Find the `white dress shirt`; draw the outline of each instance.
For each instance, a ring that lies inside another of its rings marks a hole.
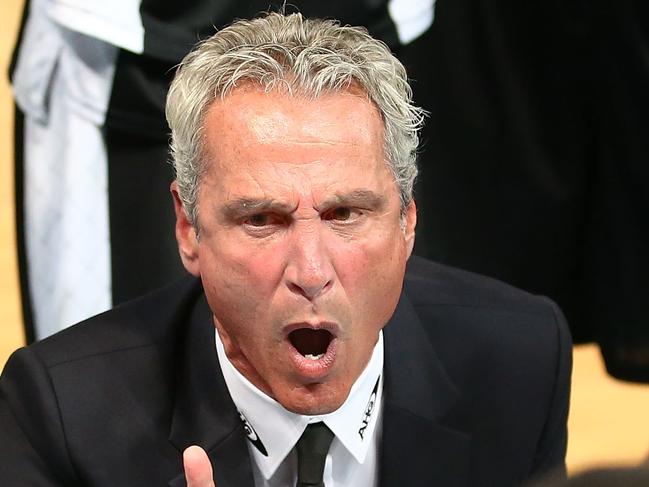
[[[324,479],[325,487],[375,487],[378,480],[378,448],[381,434],[382,414],[382,404],[383,336],[381,331],[368,364],[351,388],[350,394],[338,410],[321,416],[306,416],[287,411],[276,401],[257,388],[238,372],[226,356],[220,337],[216,332],[217,353],[226,384],[241,417],[249,439],[248,446],[256,487],[294,487],[297,476],[297,458],[294,447],[308,424],[323,421],[335,435],[325,462]]]

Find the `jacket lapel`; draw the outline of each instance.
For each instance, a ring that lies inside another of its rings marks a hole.
[[[203,296],[198,302],[192,313],[184,343],[178,345],[181,358],[176,390],[177,394],[174,406],[169,441],[181,452],[190,445],[199,445],[206,450],[213,466],[215,482],[218,487],[254,487],[254,483],[245,434],[236,409],[228,391],[222,375],[216,352],[211,312]],[[169,483],[170,487],[186,486],[184,474],[182,470]]]
[[[444,424],[444,420],[459,397],[459,393],[446,373],[408,298],[403,294],[393,317],[385,328],[385,395],[380,473],[380,487],[417,486],[455,486],[468,485],[470,453],[470,435]]]

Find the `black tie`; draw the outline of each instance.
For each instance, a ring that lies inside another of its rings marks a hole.
[[[334,436],[333,432],[322,422],[309,424],[296,444],[296,448],[298,456],[298,471],[296,487],[324,487],[323,475],[326,458],[328,451]]]

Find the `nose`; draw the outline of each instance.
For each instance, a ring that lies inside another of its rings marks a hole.
[[[318,229],[310,226],[306,228],[295,227],[292,232],[290,246],[289,257],[285,272],[286,283],[290,291],[311,301],[325,294],[333,286],[334,268],[327,250]]]

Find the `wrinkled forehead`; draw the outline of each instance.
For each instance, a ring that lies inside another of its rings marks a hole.
[[[209,167],[205,179],[214,190],[218,186],[220,191],[230,191],[225,182],[263,187],[270,180],[301,181],[307,186],[319,187],[323,185],[341,187],[346,179],[354,178],[359,189],[377,178],[393,181],[386,167],[383,148],[383,124],[376,108],[366,97],[353,92],[340,92],[322,95],[315,99],[275,92],[267,93],[255,88],[248,87],[235,91],[212,106],[205,122],[205,158]]]
[[[280,144],[295,139],[315,143],[329,140],[333,143],[368,144],[383,146],[385,128],[380,112],[364,90],[355,85],[343,90],[329,90],[316,95],[282,89],[268,91],[256,83],[250,82],[236,88],[224,97],[212,101],[203,120],[203,144],[207,158],[214,155],[210,150],[218,149],[221,143],[235,143],[244,146],[254,143]]]
[[[201,192],[207,187],[222,194],[223,198],[248,188],[240,197],[260,197],[280,183],[287,187],[293,185],[295,193],[333,191],[345,192],[369,189],[379,194],[397,195],[398,190],[395,179],[386,162],[384,147],[384,126],[378,110],[363,92],[356,89],[324,93],[314,98],[284,91],[267,92],[253,84],[232,91],[228,96],[213,103],[206,117],[204,128],[204,157],[205,171],[201,183]],[[251,192],[251,188],[258,188],[258,192]]]

